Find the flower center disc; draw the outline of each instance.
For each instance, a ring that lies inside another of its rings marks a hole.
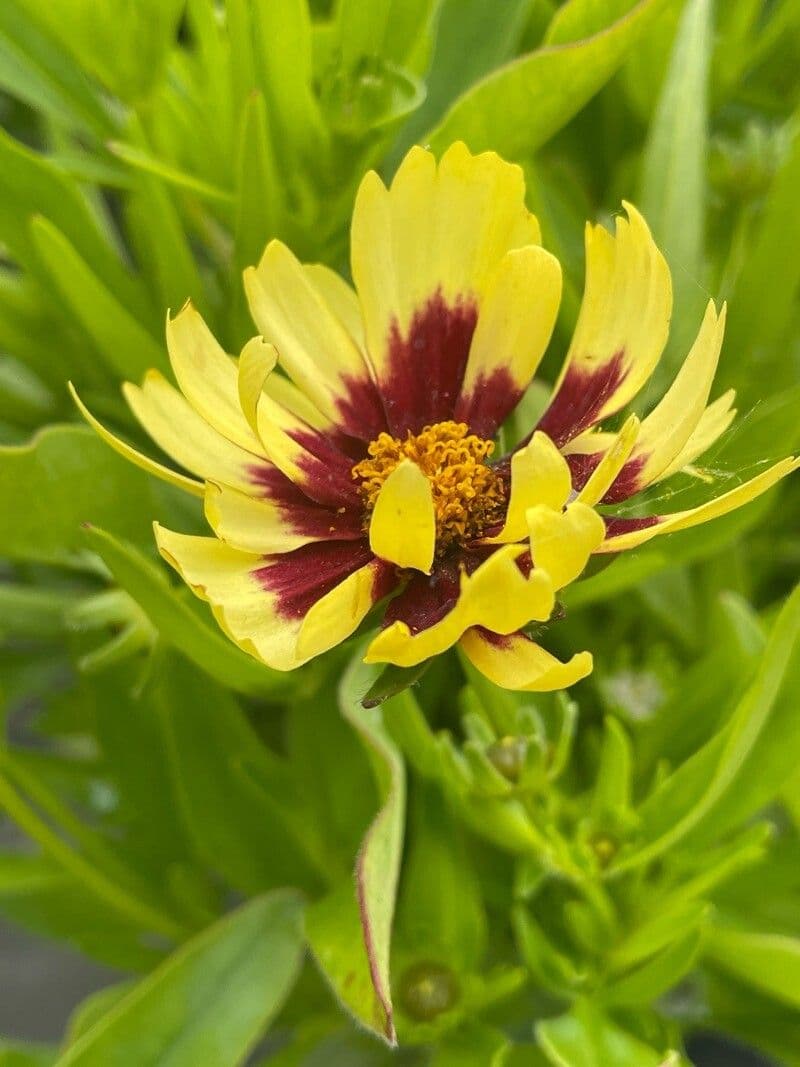
[[[385,480],[405,458],[411,459],[427,477],[431,485],[437,532],[437,553],[455,542],[464,543],[480,536],[487,528],[502,522],[506,501],[505,481],[485,462],[494,450],[494,442],[469,433],[466,424],[445,421],[424,427],[419,434],[408,433],[404,441],[384,432],[368,445],[368,456],[352,468],[353,477],[361,481],[361,490],[367,512],[366,523]]]

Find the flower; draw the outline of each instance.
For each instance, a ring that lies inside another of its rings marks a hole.
[[[189,536],[155,526],[159,551],[212,610],[230,639],[272,668],[289,671],[348,638],[379,602],[386,601],[381,628],[366,649],[366,660],[411,667],[458,644],[473,665],[502,687],[536,692],[568,686],[591,672],[592,656],[582,651],[563,664],[529,637],[525,627],[551,619],[558,591],[579,577],[593,553],[615,553],[724,514],[761,494],[799,464],[791,457],[691,511],[634,517],[615,514],[614,506],[694,462],[732,424],[732,391],[708,405],[726,316],[710,302],[695,342],[670,389],[642,422],[632,414],[616,432],[600,427],[629,404],[652,374],[667,340],[672,301],[670,273],[641,215],[627,203],[613,234],[598,225],[586,230],[586,287],[577,327],[548,407],[532,432],[508,455],[497,455],[494,436],[526,391],[549,342],[560,302],[561,268],[541,246],[539,224],[525,208],[523,172],[492,153],[474,155],[457,143],[439,161],[420,147],[409,151],[388,190],[373,171],[361,181],[353,214],[351,247],[354,288],[326,266],[302,264],[276,239],[243,278],[251,310],[261,335],[247,342],[238,361],[225,354],[191,304],[167,322],[167,342],[178,390],[156,371],[123,391],[134,414],[161,449],[197,478],[172,471],[113,436],[81,405],[84,416],[111,445],[147,470],[203,498],[213,537]]]

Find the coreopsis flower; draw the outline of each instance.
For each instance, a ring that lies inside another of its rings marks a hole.
[[[727,513],[761,494],[798,464],[787,458],[699,508],[635,518],[616,515],[614,507],[691,464],[717,440],[734,418],[731,392],[708,404],[726,317],[710,302],[695,342],[669,391],[642,421],[632,414],[616,432],[603,426],[628,405],[651,376],[666,342],[672,303],[670,272],[639,212],[627,204],[612,233],[598,225],[586,230],[586,285],[578,323],[551,400],[540,420],[510,454],[499,455],[494,439],[531,382],[553,332],[562,288],[560,263],[541,246],[539,223],[525,208],[523,172],[492,153],[474,155],[457,143],[439,161],[420,147],[409,151],[388,190],[373,171],[360,184],[351,225],[352,286],[324,265],[303,265],[275,239],[243,280],[259,336],[247,342],[238,360],[226,355],[191,304],[167,323],[167,342],[177,389],[156,370],[123,391],[134,414],[159,447],[194,477],[174,471],[137,452],[84,413],[106,440],[139,465],[203,499],[213,536],[190,536],[155,526],[159,551],[196,593],[209,602],[221,627],[238,645],[274,669],[291,670],[351,636],[374,607],[382,604],[380,628],[367,647],[366,660],[412,667],[458,644],[473,665],[502,687],[536,692],[568,686],[589,673],[593,660],[585,651],[562,663],[530,638],[525,628],[550,620],[559,591],[579,576],[593,553],[617,553]]]

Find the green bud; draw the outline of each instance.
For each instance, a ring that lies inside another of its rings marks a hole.
[[[605,833],[599,833],[590,840],[590,845],[596,857],[601,868],[606,868],[616,854],[618,849],[618,843],[614,838]]]
[[[430,1022],[453,1007],[460,998],[460,988],[455,974],[446,966],[439,963],[428,961],[421,961],[409,967],[402,976],[400,988],[400,1000],[407,1015],[418,1022]]]
[[[491,744],[486,750],[488,758],[494,766],[507,780],[514,782],[518,780],[524,765],[528,746],[525,738],[510,736],[506,736]]]

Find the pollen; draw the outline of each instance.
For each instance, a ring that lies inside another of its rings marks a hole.
[[[507,501],[505,481],[486,461],[495,448],[493,442],[469,433],[467,425],[449,420],[424,427],[419,434],[408,433],[404,440],[383,432],[368,445],[368,456],[352,468],[353,477],[361,482],[361,491],[366,511],[366,526],[380,491],[387,478],[405,458],[412,460],[426,476],[431,484],[437,531],[437,553],[441,552],[452,544],[470,542],[491,527],[503,522]]]

